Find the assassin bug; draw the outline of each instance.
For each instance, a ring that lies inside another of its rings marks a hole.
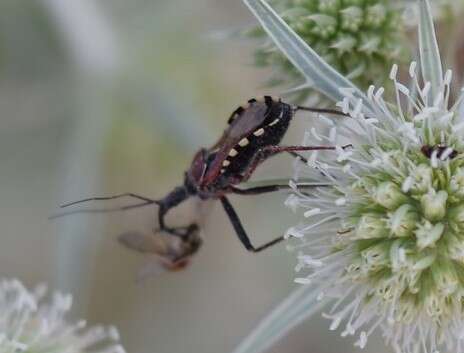
[[[294,106],[283,102],[278,98],[265,96],[257,99],[251,99],[233,112],[228,120],[228,125],[220,139],[211,148],[202,148],[195,155],[189,169],[185,172],[183,184],[175,188],[162,199],[156,200],[132,193],[128,193],[107,197],[94,197],[70,203],[61,207],[67,207],[78,203],[96,200],[109,200],[125,197],[129,197],[140,200],[140,203],[119,208],[100,210],[100,212],[131,209],[153,204],[158,205],[159,230],[180,238],[196,246],[187,247],[187,250],[172,253],[168,258],[173,262],[181,260],[195,252],[199,248],[198,236],[199,226],[194,223],[184,227],[172,227],[165,224],[165,217],[167,212],[189,198],[194,196],[203,200],[212,199],[219,199],[239,239],[247,250],[257,253],[284,240],[283,235],[258,247],[252,244],[235,210],[227,197],[228,194],[247,195],[256,195],[289,188],[289,185],[271,185],[242,189],[238,185],[248,180],[259,165],[268,158],[284,152],[297,156],[299,151],[328,150],[334,150],[336,146],[284,146],[278,145],[286,133],[295,114],[299,110],[344,116],[348,116],[341,111]],[[143,251],[141,244],[140,237],[128,236],[122,241],[125,245],[139,251]],[[83,210],[66,213],[90,212]]]

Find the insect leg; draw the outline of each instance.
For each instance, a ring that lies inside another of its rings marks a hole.
[[[283,189],[289,189],[291,188],[287,185],[281,184],[283,185],[271,185],[261,186],[244,189],[234,187],[230,187],[231,192],[240,195],[256,195],[273,192]]]
[[[296,106],[294,107],[295,111],[301,110],[315,113],[324,114],[329,114],[347,117],[350,117],[350,115],[337,110],[331,109],[318,108],[314,108],[302,106]]]
[[[229,201],[226,197],[222,196],[220,199],[224,209],[229,218],[236,233],[239,239],[248,251],[256,253],[266,249],[284,240],[283,235],[273,240],[258,247],[254,247],[251,242],[238,216],[233,207]]]
[[[193,223],[185,227],[168,227],[165,222],[165,218],[168,212],[173,208],[177,206],[184,201],[190,197],[191,195],[185,186],[179,186],[172,191],[159,202],[158,218],[159,226],[159,231],[164,231],[172,235],[182,237],[180,238],[185,238],[189,237],[192,233],[198,231],[198,225]]]
[[[270,185],[254,187],[245,189],[238,188],[234,186],[230,187],[230,191],[235,194],[242,195],[256,195],[273,192],[281,190],[291,190],[292,188],[287,184],[273,184],[275,185]],[[305,188],[303,189],[309,188],[322,187],[331,186],[331,184],[326,184],[323,183],[315,185],[298,185],[299,188]]]
[[[287,152],[294,157],[297,158],[299,158],[301,161],[302,162],[306,164],[308,163],[308,160],[304,157],[298,153],[291,151]]]
[[[337,148],[334,146],[280,146],[276,145],[274,146],[266,146],[259,150],[251,161],[250,164],[240,180],[241,183],[248,180],[259,165],[265,160],[270,157],[283,152],[287,152],[289,153],[301,151],[327,150],[334,150]],[[342,147],[343,149],[348,147],[352,145],[346,145]]]

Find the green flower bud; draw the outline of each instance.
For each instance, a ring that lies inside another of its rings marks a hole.
[[[407,198],[396,184],[392,182],[383,182],[375,189],[373,197],[375,201],[380,205],[390,210],[394,210],[402,204],[407,202],[408,198]]]
[[[346,30],[355,32],[358,31],[363,22],[364,10],[356,6],[352,6],[344,9],[340,11],[342,20],[341,24],[341,28]]]
[[[389,264],[390,257],[389,254],[389,247],[382,243],[377,245],[372,246],[362,251],[361,254],[363,261],[363,267],[366,272],[375,271]]]
[[[338,11],[339,7],[339,0],[319,0],[318,10],[322,12],[329,13],[335,13]],[[303,3],[307,3],[307,0],[299,0],[297,1],[303,4]]]
[[[464,197],[464,168],[457,168],[457,169],[451,178],[450,183],[450,192],[451,190],[453,196]]]
[[[388,12],[387,8],[383,5],[379,3],[368,7],[366,13],[366,20],[365,18],[366,24],[367,24],[373,27],[380,27],[387,19],[387,12]]]
[[[444,224],[440,223],[434,225],[425,219],[418,227],[415,233],[417,246],[421,249],[428,247],[432,247],[436,245],[434,244],[439,240],[443,233],[445,228]]]
[[[449,211],[450,219],[450,225],[453,229],[455,232],[459,233],[464,230],[464,204],[460,204],[460,205],[454,207]]]
[[[408,204],[404,204],[397,209],[394,213],[390,215],[390,227],[393,234],[398,237],[405,237],[410,235],[416,227],[419,217],[414,207]]]
[[[414,180],[413,186],[411,187],[412,191],[419,193],[424,193],[432,187],[432,170],[427,164],[421,164],[416,167],[414,172],[412,176]]]
[[[421,204],[424,215],[429,221],[437,221],[442,220],[446,213],[446,202],[448,197],[448,193],[442,190],[437,193],[434,189],[430,189],[429,192],[421,197]]]
[[[446,234],[447,242],[447,250],[450,257],[452,259],[459,262],[464,263],[464,240],[460,237],[453,233],[449,232]]]
[[[387,227],[386,220],[380,216],[376,214],[364,214],[359,221],[355,234],[355,237],[359,239],[366,239],[381,238],[387,236],[389,232]]]

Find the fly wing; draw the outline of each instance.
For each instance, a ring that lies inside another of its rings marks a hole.
[[[157,256],[147,256],[143,263],[137,271],[136,279],[137,283],[142,283],[150,278],[158,276],[168,271],[170,272],[174,272],[182,270],[190,264],[191,260],[191,256],[182,259],[176,262],[168,261],[164,258]]]
[[[190,232],[188,236],[183,238],[163,233],[146,234],[142,232],[132,231],[121,234],[118,239],[121,244],[130,249],[141,253],[149,255],[150,261],[148,261],[139,269],[137,277],[139,281],[166,271],[178,271],[183,269],[188,266],[192,257],[198,250],[202,243],[202,240],[199,234],[199,230]]]
[[[142,253],[152,253],[163,254],[167,253],[167,243],[162,241],[161,241],[160,237],[157,237],[152,234],[145,234],[139,231],[129,231],[122,234],[118,237],[118,240],[121,244],[130,249]]]

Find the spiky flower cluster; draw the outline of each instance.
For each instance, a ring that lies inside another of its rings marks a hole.
[[[329,127],[327,137],[312,129],[306,136],[305,143],[310,145],[333,144],[346,147],[337,147],[336,151],[314,153],[308,157],[309,168],[301,163],[297,164],[297,179],[309,179],[326,185],[308,193],[294,186],[295,193],[287,201],[288,206],[306,208],[304,215],[311,222],[290,229],[287,235],[302,239],[301,243],[294,247],[300,249],[298,271],[309,270],[309,274],[299,278],[297,282],[318,284],[321,297],[334,302],[332,309],[325,315],[332,320],[331,330],[345,322],[344,336],[360,332],[357,345],[364,347],[370,334],[378,327],[382,328],[386,341],[393,346],[397,353],[421,352],[434,352],[444,343],[451,352],[464,353],[464,114],[459,112],[459,103],[449,106],[451,71],[445,74],[438,89],[434,90],[430,83],[420,86],[414,62],[409,69],[413,91],[396,81],[397,67],[393,67],[391,75],[397,98],[397,105],[385,102],[382,95],[384,90],[371,87],[368,92],[369,112],[367,117],[362,101],[355,99],[349,90],[344,92],[345,98],[339,105],[350,117],[336,124],[323,117]],[[407,110],[400,102],[408,101]]]
[[[404,46],[406,42],[404,35],[400,9],[390,0],[274,0],[269,3],[280,13],[282,17],[295,32],[333,67],[365,89],[371,84],[383,84],[387,78],[384,68],[392,65],[394,61],[399,61],[404,55]],[[299,73],[284,56],[270,41],[256,51],[256,63],[261,66],[271,66],[277,68],[280,73],[275,77],[276,82],[291,82],[301,78]],[[266,35],[261,29],[256,29],[253,33],[262,36]]]
[[[55,293],[49,303],[41,303],[46,291],[42,285],[33,292],[29,292],[18,280],[0,280],[0,353],[7,353],[82,353],[86,352],[101,353],[124,353],[122,346],[108,342],[119,340],[117,330],[113,327],[107,329],[100,326],[87,329],[85,321],[80,321],[74,324],[69,324],[65,318],[66,314],[70,309],[72,302],[71,296]]]

